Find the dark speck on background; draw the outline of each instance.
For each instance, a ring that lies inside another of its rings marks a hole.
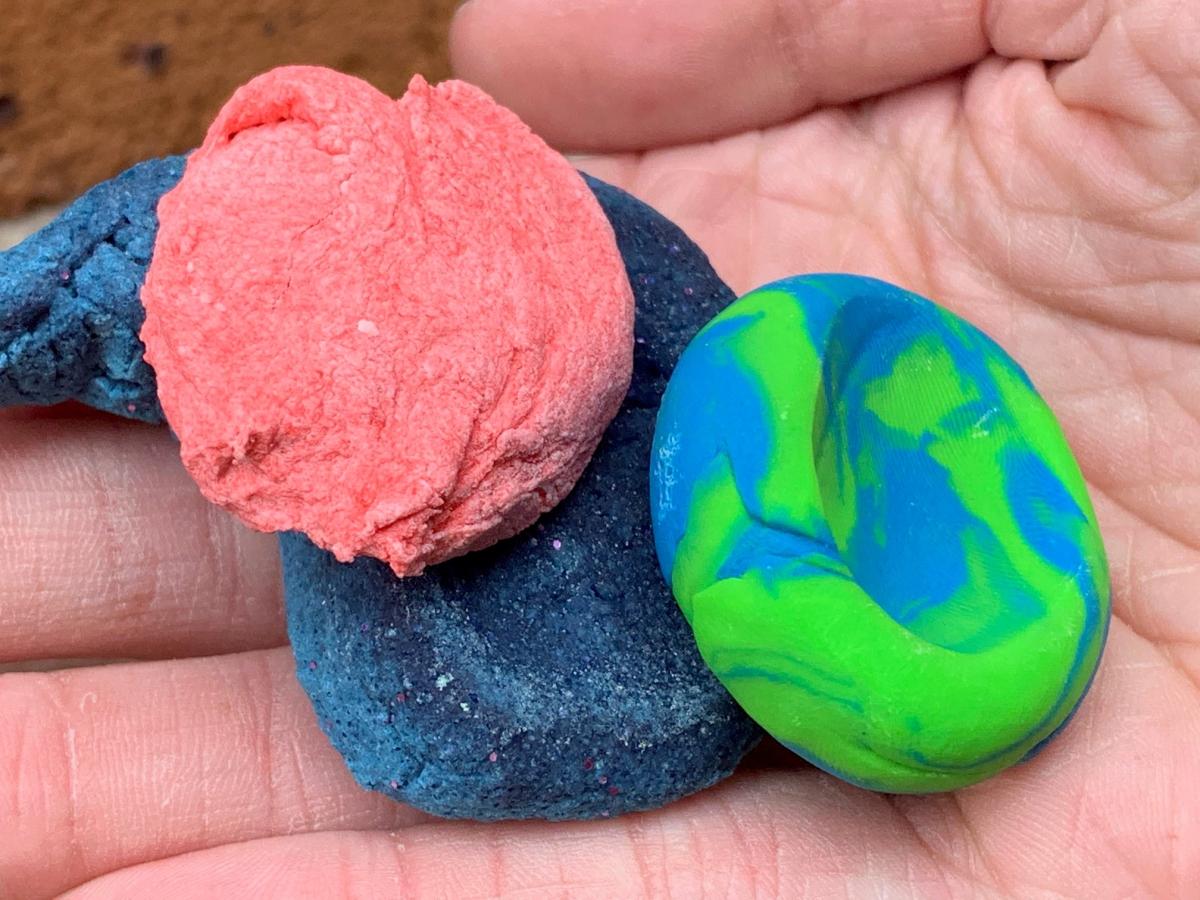
[[[139,66],[149,74],[155,76],[163,74],[168,64],[168,48],[162,42],[147,42],[127,45],[123,51],[122,58],[125,63]]]
[[[18,100],[14,95],[8,94],[0,94],[0,126],[8,124],[17,119],[20,113],[20,108]]]

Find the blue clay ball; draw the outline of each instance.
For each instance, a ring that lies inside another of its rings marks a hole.
[[[162,422],[153,372],[143,359],[143,347],[138,336],[144,317],[139,295],[157,234],[156,202],[183,175],[183,156],[146,161],[85,193],[50,224],[18,246],[0,254],[0,407],[15,405],[47,405],[73,399],[122,416],[150,422]]]
[[[620,190],[588,179],[616,232],[637,301],[635,369],[630,393],[581,480],[567,499],[529,530],[500,545],[431,568],[422,576],[399,581],[386,566],[370,558],[342,565],[298,533],[281,536],[290,634],[301,682],[311,697],[322,726],[361,784],[438,815],[478,819],[525,818],[570,819],[602,817],[657,807],[708,786],[728,775],[761,735],[705,666],[655,561],[645,483],[655,416],[668,377],[681,351],[702,325],[734,299],[699,249],[668,221]]]

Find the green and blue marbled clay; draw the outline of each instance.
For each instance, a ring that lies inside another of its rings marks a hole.
[[[883,282],[845,274],[782,280],[743,297],[710,322],[682,355],[658,415],[651,469],[651,506],[658,557],[706,661],[744,708],[777,739],[822,768],[866,788],[898,792],[948,791],[987,777],[1035,752],[1065,723],[1083,696],[1099,661],[1109,618],[1109,584],[1104,550],[1083,479],[1055,418],[1018,365],[986,335],[934,303]]]

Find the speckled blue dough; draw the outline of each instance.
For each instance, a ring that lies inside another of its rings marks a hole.
[[[645,486],[654,419],[667,377],[690,337],[733,298],[698,249],[673,225],[620,190],[589,181],[615,228],[637,300],[635,371],[629,396],[579,484],[566,500],[526,533],[495,547],[434,567],[418,578],[399,580],[381,563],[366,558],[345,566],[298,534],[281,536],[290,633],[300,676],[325,730],[361,784],[436,814],[472,818],[587,818],[653,808],[710,785],[729,773],[760,735],[703,664],[689,630],[658,570],[653,548]]]
[[[0,256],[0,406],[53,404],[73,398],[103,410],[146,421],[162,421],[153,373],[142,357],[143,348],[138,335],[144,316],[138,295],[150,257],[157,228],[155,210],[159,197],[182,176],[184,157],[146,161],[87,192],[40,232]]]
[[[670,222],[616,188],[588,179],[616,231],[637,300],[635,372],[627,400],[573,494],[531,530],[497,547],[434,568],[422,577],[401,582],[373,559],[342,566],[298,534],[282,536],[289,621],[300,677],[328,734],[362,784],[440,815],[479,818],[586,818],[652,808],[705,787],[728,774],[761,734],[704,666],[654,558],[645,485],[654,418],[669,375],[682,350],[702,325],[734,299],[698,249]],[[123,416],[161,423],[152,370],[141,360],[139,288],[153,247],[156,200],[181,177],[183,157],[143,163],[86,194],[52,224],[0,258],[0,405],[54,403],[71,397]]]

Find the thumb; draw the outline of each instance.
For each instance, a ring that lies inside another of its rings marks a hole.
[[[981,58],[988,50],[979,0],[657,0],[470,0],[460,9],[451,30],[451,54],[458,75],[484,88],[519,114],[548,141],[566,150],[604,151],[633,150],[705,139],[780,123],[817,106],[848,102],[954,70]]]

